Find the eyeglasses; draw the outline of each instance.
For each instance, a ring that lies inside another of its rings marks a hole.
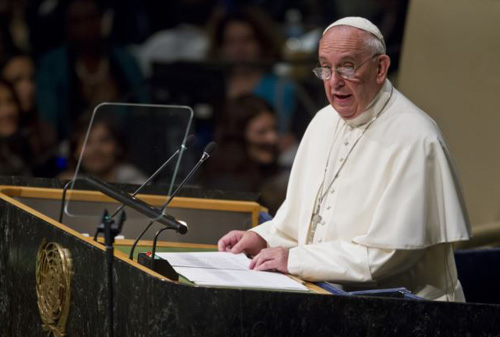
[[[341,78],[351,80],[349,79],[353,79],[357,70],[374,58],[382,54],[375,54],[357,66],[356,67],[352,66],[340,66],[334,69],[330,67],[317,67],[313,69],[313,73],[314,73],[316,77],[322,80],[329,80],[332,76],[334,70]]]

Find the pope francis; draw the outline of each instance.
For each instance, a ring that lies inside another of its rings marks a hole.
[[[325,29],[319,47],[319,65],[313,73],[323,81],[326,95],[330,104],[318,112],[308,127],[297,153],[291,173],[286,199],[274,219],[248,231],[231,231],[218,241],[219,251],[244,252],[254,257],[249,267],[256,270],[275,270],[296,275],[309,281],[330,281],[348,289],[362,289],[405,287],[417,295],[430,300],[466,301],[456,271],[452,242],[470,239],[470,228],[460,186],[454,165],[440,130],[432,119],[394,88],[387,78],[390,59],[386,54],[384,39],[378,28],[369,21],[358,17],[349,17],[338,20]]]

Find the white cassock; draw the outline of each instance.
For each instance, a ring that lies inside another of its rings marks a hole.
[[[311,281],[330,281],[348,288],[382,288],[405,287],[417,295],[430,300],[466,301],[457,277],[452,242],[470,239],[470,227],[456,171],[440,130],[432,119],[396,90],[388,80],[366,111],[353,120],[343,120],[331,105],[319,111],[308,127],[297,153],[291,173],[286,199],[274,219],[252,229],[266,240],[269,247],[289,247],[288,269],[290,273]],[[320,210],[321,221],[316,225],[311,219],[323,194]]]

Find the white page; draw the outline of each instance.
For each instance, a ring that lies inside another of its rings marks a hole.
[[[247,270],[251,260],[243,254],[233,254],[229,252],[189,252],[187,253],[156,253],[157,256],[168,261],[173,267],[177,266],[184,267],[191,267],[213,269],[242,270]]]
[[[307,287],[283,274],[279,273],[248,270],[225,270],[211,269],[180,267],[173,267],[177,272],[198,285],[235,287],[248,288],[261,288],[272,289],[293,290],[308,291]]]
[[[281,273],[256,271],[249,269],[249,264],[251,260],[243,254],[233,254],[229,252],[191,252],[187,253],[158,253],[155,255],[168,261],[177,272],[193,282],[200,285],[254,288],[278,289],[307,291],[308,289],[302,284]]]

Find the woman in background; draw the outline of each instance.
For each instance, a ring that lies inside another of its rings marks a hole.
[[[203,186],[207,188],[245,192],[262,192],[262,202],[273,212],[283,200],[285,191],[279,188],[268,188],[282,172],[277,163],[279,153],[278,148],[278,136],[276,128],[276,118],[272,108],[266,101],[256,96],[246,95],[228,101],[216,128],[215,141],[219,144],[219,149],[214,159],[207,163],[207,168],[202,177]]]
[[[30,163],[33,153],[28,140],[29,136],[28,132],[20,126],[21,115],[19,102],[12,86],[6,81],[0,78],[0,175],[31,175]]]
[[[209,54],[214,59],[227,63],[230,67],[227,82],[227,95],[229,99],[244,95],[252,94],[264,99],[273,107],[277,114],[277,128],[282,138],[280,142],[284,142],[286,137],[290,138],[292,118],[295,110],[295,88],[291,82],[274,74],[271,70],[273,63],[280,59],[281,48],[282,42],[273,34],[274,24],[265,13],[255,8],[244,8],[236,12],[227,13],[214,21],[211,45]]]
[[[10,58],[3,67],[2,72],[3,77],[13,85],[18,97],[23,114],[31,114],[35,109],[35,98],[36,93],[35,76],[35,70],[34,63],[30,56],[23,54],[17,54]]]
[[[16,54],[7,61],[3,67],[2,72],[3,77],[12,85],[19,100],[20,109],[19,124],[29,135],[30,146],[33,151],[33,174],[36,176],[50,177],[54,176],[57,171],[55,160],[55,143],[56,145],[55,133],[51,126],[40,119],[36,107],[36,94],[35,69],[33,60],[28,54]]]
[[[59,175],[59,179],[72,179],[75,173],[77,163],[80,157],[81,151],[84,150],[84,154],[82,160],[80,168],[79,175],[92,175],[104,181],[119,183],[142,184],[147,178],[142,172],[126,160],[127,154],[126,143],[122,133],[116,124],[110,120],[106,119],[100,119],[93,122],[89,137],[87,143],[84,143],[89,123],[89,119],[80,119],[70,142],[70,150],[71,156],[68,160],[69,165],[69,169]]]
[[[57,135],[58,141],[62,141],[68,138],[72,131],[71,127],[75,124],[79,117],[92,110],[98,103],[118,101],[140,103],[146,102],[148,97],[142,82],[143,78],[138,65],[129,53],[123,48],[111,45],[103,34],[103,17],[105,8],[102,2],[95,0],[69,0],[67,6],[66,13],[68,41],[66,45],[49,52],[41,57],[37,75],[37,89],[38,108],[42,119],[52,125]]]

